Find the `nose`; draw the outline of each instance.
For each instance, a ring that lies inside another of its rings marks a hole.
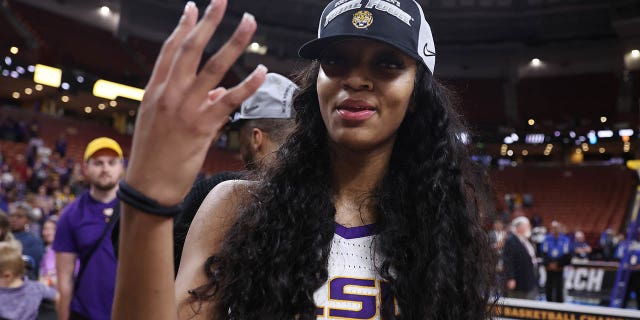
[[[357,91],[364,90],[369,90],[373,89],[373,83],[370,76],[369,71],[367,67],[364,63],[360,63],[356,65],[349,68],[342,81],[342,85],[344,89]]]

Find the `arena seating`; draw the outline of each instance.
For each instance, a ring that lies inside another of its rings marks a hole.
[[[636,173],[621,166],[582,166],[560,167],[528,166],[517,166],[492,171],[491,175],[497,194],[498,200],[502,202],[506,193],[519,194],[530,193],[533,197],[533,204],[531,208],[524,208],[525,213],[529,216],[536,214],[542,217],[543,223],[547,226],[553,220],[557,220],[565,224],[571,230],[581,230],[585,232],[588,241],[595,244],[601,232],[608,227],[618,230],[623,226],[628,207],[637,182]]]
[[[29,110],[18,108],[0,107],[1,115],[10,117],[17,121],[23,121],[27,123],[37,122],[39,129],[39,134],[46,146],[53,147],[57,138],[62,132],[66,133],[68,144],[68,157],[79,161],[83,158],[84,149],[89,141],[100,136],[112,137],[120,143],[127,158],[131,144],[131,137],[127,135],[122,135],[107,125],[101,125],[94,121],[86,121],[64,117],[56,117],[49,115],[30,112]],[[206,161],[203,167],[203,171],[209,174],[221,171],[232,170],[239,170],[243,168],[242,162],[237,152],[213,147],[209,151]],[[19,143],[0,140],[3,152],[8,155],[25,154],[27,143]]]
[[[44,46],[40,55],[40,63],[57,65],[74,66],[83,70],[103,75],[112,79],[121,79],[122,77],[145,78],[147,73],[144,67],[136,62],[132,55],[119,39],[114,37],[110,32],[27,5],[13,0],[10,4],[14,15],[23,22],[36,38],[41,40]],[[67,34],[74,34],[74,37],[68,37]]]

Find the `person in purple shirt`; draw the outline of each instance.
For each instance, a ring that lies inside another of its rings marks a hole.
[[[109,223],[117,203],[116,194],[118,183],[124,172],[122,150],[116,141],[102,136],[90,142],[85,150],[83,172],[91,187],[65,208],[58,222],[53,248],[56,253],[56,268],[60,298],[58,309],[59,319],[92,319],[99,320],[111,318],[117,264],[110,238],[105,236],[100,238],[106,228],[110,228]],[[81,261],[80,271],[74,280],[74,273],[76,258]],[[100,241],[94,252],[90,255],[92,248]]]

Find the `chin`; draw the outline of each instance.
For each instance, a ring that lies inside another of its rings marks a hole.
[[[117,184],[116,182],[110,182],[108,183],[95,183],[94,186],[97,189],[103,191],[109,191],[115,188]]]

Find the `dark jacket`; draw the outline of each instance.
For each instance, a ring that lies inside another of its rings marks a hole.
[[[524,245],[515,234],[511,233],[507,236],[503,250],[503,254],[505,277],[506,280],[515,279],[516,283],[515,291],[527,292],[537,287],[537,275],[532,259]]]

